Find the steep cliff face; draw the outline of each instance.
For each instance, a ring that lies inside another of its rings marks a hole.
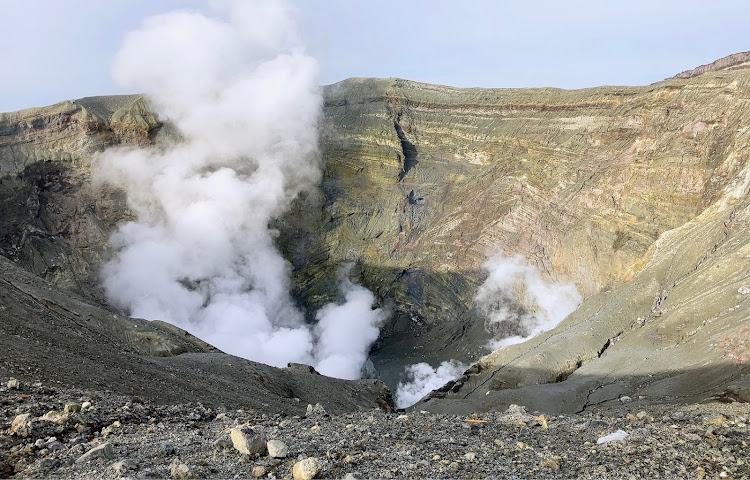
[[[95,189],[91,184],[92,155],[114,145],[152,143],[160,126],[141,96],[119,96],[115,97],[96,97],[64,102],[48,107],[30,109],[0,115],[0,254],[12,259],[33,273],[64,287],[74,288],[94,298],[98,298],[98,272],[108,237],[118,222],[129,218],[124,192],[114,191],[105,187]]]
[[[302,297],[315,304],[316,287],[340,262],[356,261],[364,283],[385,298],[396,299],[396,316],[382,334],[382,347],[375,355],[382,366],[425,359],[477,357],[486,338],[483,320],[471,300],[484,276],[482,263],[500,248],[507,254],[520,253],[551,278],[572,280],[586,296],[630,281],[649,259],[656,239],[696,217],[719,198],[723,189],[745,165],[748,77],[746,71],[711,73],[688,80],[671,80],[644,87],[607,87],[570,91],[550,89],[458,89],[391,79],[353,79],[327,87],[322,145],[326,169],[323,200],[308,203],[307,218],[317,215],[310,244],[317,248],[314,258],[299,254],[295,261]]]
[[[616,371],[629,379],[622,391],[631,396],[641,376],[625,375],[623,365],[641,370],[637,358],[652,358],[654,376],[670,380],[663,364],[700,366],[716,388],[744,373],[747,345],[740,326],[747,313],[739,291],[745,274],[743,250],[750,87],[749,69],[709,72],[689,79],[672,79],[643,87],[605,87],[571,91],[552,89],[460,89],[392,79],[351,79],[325,88],[320,141],[324,178],[320,191],[304,195],[275,226],[280,232],[279,245],[293,266],[295,292],[311,312],[337,295],[336,276],[342,264],[355,263],[352,273],[394,311],[371,355],[383,378],[393,386],[404,365],[420,361],[479,358],[490,335],[472,297],[486,277],[481,264],[494,252],[520,253],[550,279],[572,281],[586,298],[583,306],[552,333],[484,357],[470,373],[426,404],[430,408],[453,409],[465,397],[480,408],[490,408],[519,397],[537,395],[534,385],[573,391],[568,410],[580,409],[606,390],[590,387]],[[141,97],[105,97],[0,115],[0,253],[47,279],[96,298],[96,272],[106,254],[106,238],[117,222],[129,217],[122,192],[90,187],[91,154],[110,145],[152,143],[176,138],[152,115]],[[729,377],[714,374],[724,361],[740,365]],[[693,384],[659,383],[664,391],[684,391]],[[701,328],[716,316],[724,327]]]

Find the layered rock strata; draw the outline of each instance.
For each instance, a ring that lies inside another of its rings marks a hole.
[[[709,372],[702,376],[718,389],[743,375],[745,343],[741,328],[745,310],[742,304],[744,212],[750,74],[737,68],[670,80],[643,87],[604,87],[571,91],[554,89],[460,89],[392,79],[351,79],[325,88],[321,128],[322,188],[301,198],[274,226],[280,230],[279,246],[292,264],[296,295],[311,313],[338,294],[336,277],[342,264],[354,262],[352,274],[394,311],[371,355],[383,378],[394,385],[404,365],[414,362],[480,358],[490,334],[472,298],[485,278],[482,263],[495,252],[520,253],[549,279],[572,281],[587,298],[582,307],[552,333],[483,358],[466,378],[451,386],[445,398],[487,397],[482,409],[507,401],[503,395],[537,395],[534,385],[576,390],[568,410],[582,409],[606,390],[590,388],[610,373],[628,375],[625,366],[653,373],[642,358],[654,358],[654,369]],[[108,254],[105,239],[119,221],[129,218],[124,193],[90,186],[91,156],[110,145],[160,143],[177,137],[151,113],[141,96],[86,99],[0,115],[0,252],[39,276],[99,300],[97,270]],[[739,370],[723,377],[711,370],[724,362],[740,362]],[[684,392],[696,384],[659,383],[660,392]],[[596,381],[572,387],[575,379],[597,366]],[[718,314],[723,328],[701,328]],[[696,370],[702,357],[690,351],[704,351],[708,369]],[[615,359],[618,345],[628,345],[628,353]],[[633,357],[640,348],[651,353]],[[691,299],[702,298],[700,309]]]

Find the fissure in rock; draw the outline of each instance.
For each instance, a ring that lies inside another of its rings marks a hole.
[[[400,124],[400,120],[401,114],[398,114],[394,119],[394,126],[401,145],[403,160],[402,168],[398,176],[398,180],[401,181],[404,177],[417,163],[417,150],[414,144],[407,139],[403,130]]]

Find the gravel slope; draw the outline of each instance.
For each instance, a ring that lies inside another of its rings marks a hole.
[[[378,409],[330,416],[322,405],[309,406],[303,415],[269,414],[257,410],[237,409],[235,405],[208,407],[198,404],[159,405],[136,397],[120,396],[105,392],[70,390],[38,384],[8,384],[6,377],[0,390],[0,477],[59,478],[292,478],[293,465],[306,458],[316,458],[318,467],[317,478],[689,478],[750,478],[748,449],[750,408],[748,403],[653,406],[643,410],[623,404],[618,408],[576,415],[550,416],[513,405],[506,411],[466,417],[426,413],[388,413]],[[236,426],[250,427],[261,440],[281,440],[289,451],[281,458],[272,458],[265,449],[258,454],[241,454],[234,446],[229,432]],[[628,435],[622,440],[598,444],[598,439],[621,430]],[[21,414],[29,414],[30,424],[16,421]]]

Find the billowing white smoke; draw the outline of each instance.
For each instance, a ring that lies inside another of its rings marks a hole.
[[[349,379],[359,378],[361,369],[367,360],[369,347],[378,339],[379,327],[388,315],[383,309],[373,309],[374,295],[364,287],[352,283],[347,276],[349,268],[345,268],[341,273],[340,288],[345,300],[344,304],[327,304],[316,313],[317,323],[314,330],[318,340],[315,351],[317,368],[321,373],[335,377]]]
[[[483,266],[489,271],[489,276],[479,289],[475,297],[476,304],[486,316],[485,326],[488,331],[505,337],[490,342],[488,347],[494,350],[501,347],[522,342],[540,333],[550,330],[576,309],[583,299],[573,284],[560,282],[547,282],[541,276],[537,268],[528,264],[520,253],[506,258],[501,252],[488,260]]]
[[[404,373],[405,379],[398,384],[395,396],[395,403],[398,408],[405,408],[414,404],[430,392],[445,385],[448,382],[460,376],[469,366],[454,359],[442,362],[437,368],[432,368],[429,364],[424,362],[411,365],[406,367]]]
[[[302,190],[315,188],[321,177],[317,149],[317,124],[322,101],[317,81],[317,63],[298,46],[288,6],[277,0],[245,2],[226,2],[228,21],[185,10],[147,18],[141,29],[128,35],[114,62],[113,74],[117,83],[146,93],[156,110],[179,130],[185,140],[169,148],[110,149],[100,156],[98,179],[124,188],[137,220],[122,225],[110,240],[118,255],[103,267],[104,288],[110,301],[133,316],[171,321],[231,354],[279,366],[292,362],[316,363],[321,373],[356,379],[385,314],[373,308],[374,296],[367,290],[342,279],[343,305],[327,305],[317,314],[318,326],[310,328],[290,297],[290,267],[275,247],[269,222],[281,214]]]
[[[507,258],[500,252],[484,264],[490,275],[480,287],[474,299],[478,307],[486,316],[485,326],[488,331],[503,337],[492,341],[486,346],[492,350],[524,341],[555,326],[578,307],[582,299],[574,285],[560,282],[547,282],[541,276],[538,269],[528,264],[522,255],[517,254]],[[415,403],[431,391],[460,376],[469,366],[452,359],[441,363],[435,370],[427,362],[407,366],[404,373],[405,380],[399,383],[395,397],[397,406],[402,409]]]

